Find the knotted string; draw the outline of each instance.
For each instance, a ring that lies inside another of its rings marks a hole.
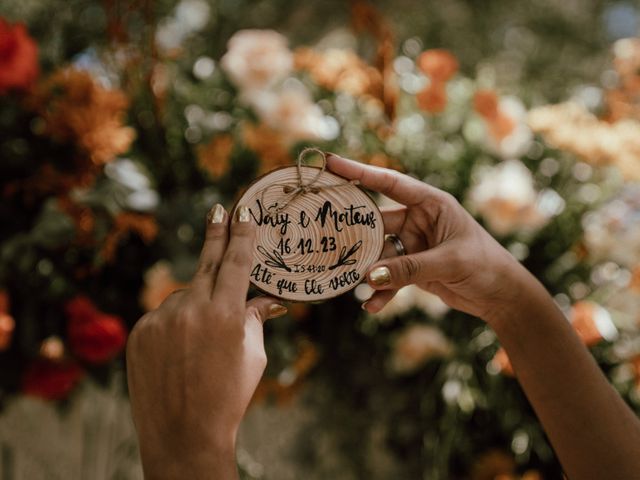
[[[264,199],[267,191],[273,188],[281,188],[286,197],[284,203],[277,202],[267,208],[276,212],[282,211],[298,197],[310,193],[317,194],[324,190],[359,184],[359,180],[351,180],[343,183],[332,185],[315,185],[326,170],[326,153],[315,147],[309,147],[302,150],[299,154],[297,160],[297,172],[298,178],[297,183],[287,183],[273,184],[267,187],[262,191],[261,200],[262,205],[265,204]],[[305,183],[302,176],[302,163],[305,157],[312,153],[318,153],[322,159],[322,163],[321,167],[313,178],[309,181]]]

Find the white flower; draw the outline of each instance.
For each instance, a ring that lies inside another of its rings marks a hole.
[[[145,212],[154,210],[159,205],[159,194],[152,188],[150,180],[140,165],[133,161],[125,158],[126,159],[118,159],[110,163],[105,166],[105,175],[122,187],[121,200],[125,207],[138,211]]]
[[[201,30],[207,25],[210,15],[210,5],[203,0],[182,0],[176,7],[173,15],[168,17],[161,21],[156,32],[156,43],[161,51],[167,53],[179,48],[185,40],[192,34]]]
[[[516,160],[509,160],[493,167],[486,167],[482,168],[474,174],[475,182],[470,191],[468,197],[471,210],[482,216],[486,221],[490,229],[495,233],[504,235],[521,230],[535,230],[545,225],[552,216],[561,212],[564,207],[564,201],[555,191],[548,189],[538,193],[534,188],[532,174],[524,164]]]
[[[293,55],[287,46],[287,38],[272,30],[241,30],[234,34],[227,44],[228,50],[221,60],[220,64],[231,80],[241,91],[267,88],[290,74],[293,67]]]
[[[393,348],[390,360],[390,367],[394,372],[402,374],[410,373],[416,370],[430,360],[436,358],[446,358],[452,354],[454,349],[452,344],[438,328],[429,325],[413,324],[404,329],[393,343]]]
[[[486,133],[484,137],[486,149],[492,153],[504,159],[520,157],[527,152],[533,138],[533,134],[526,122],[527,116],[527,111],[524,105],[518,98],[510,96],[500,97],[498,104],[499,111],[513,122],[513,127],[509,133],[503,138],[498,139],[491,135]]]
[[[509,116],[516,122],[513,131],[503,139],[499,144],[495,144],[494,147],[499,154],[504,158],[512,158],[519,157],[527,152],[533,138],[533,135],[526,122],[527,113],[526,109],[521,101],[515,97],[508,96],[500,99],[499,107],[505,114]]]
[[[248,92],[243,96],[243,100],[251,105],[262,121],[272,128],[281,132],[287,141],[319,139],[328,139],[335,137],[334,126],[330,121],[330,117],[325,117],[320,107],[313,102],[303,85],[285,88],[278,91],[263,90]]]
[[[592,257],[597,260],[610,259],[630,269],[640,265],[640,185],[629,184],[619,195],[599,209],[584,216],[583,221],[585,243]]]

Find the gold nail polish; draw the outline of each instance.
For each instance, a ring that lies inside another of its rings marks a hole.
[[[283,305],[279,304],[274,304],[270,305],[269,310],[268,319],[271,319],[283,316],[284,315],[288,312],[288,308]]]
[[[239,206],[236,212],[236,221],[242,223],[246,223],[250,221],[250,213],[248,207],[244,206]]]
[[[218,203],[208,212],[207,218],[207,222],[211,224],[219,224],[223,222],[225,213],[224,209],[222,205]]]
[[[371,283],[377,286],[382,286],[390,283],[391,279],[390,275],[390,271],[387,267],[383,266],[382,267],[378,267],[371,271],[368,276]]]

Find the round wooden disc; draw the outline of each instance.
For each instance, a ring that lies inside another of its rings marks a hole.
[[[296,195],[290,191],[299,184],[297,166],[276,169],[254,181],[238,201],[234,210],[243,205],[250,209],[251,218],[258,226],[251,276],[251,282],[262,291],[282,299],[293,301],[318,301],[334,297],[352,289],[361,282],[370,266],[380,258],[384,244],[384,229],[382,216],[374,201],[361,189],[335,174],[324,171],[313,185],[319,189]],[[303,184],[308,184],[319,174],[317,167],[301,167]]]

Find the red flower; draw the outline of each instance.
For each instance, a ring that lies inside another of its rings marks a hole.
[[[38,57],[38,48],[34,40],[30,37],[23,24],[10,25],[2,18],[0,18],[0,94],[3,94],[12,89],[23,90],[28,88],[32,85],[39,75]]]
[[[105,363],[118,355],[125,345],[127,335],[125,327],[120,317],[100,312],[88,298],[79,295],[67,303],[66,308],[68,319],[68,336],[70,348],[77,357],[87,362],[95,364]]]
[[[62,363],[39,359],[32,364],[24,373],[22,384],[23,392],[27,395],[31,395],[50,400],[57,400],[65,398],[78,382],[84,375],[83,371],[77,364],[68,362]]]

